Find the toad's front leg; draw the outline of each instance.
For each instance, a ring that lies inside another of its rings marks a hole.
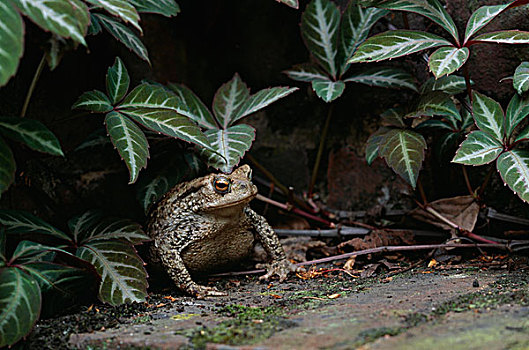
[[[201,299],[208,296],[224,296],[228,294],[221,292],[214,288],[200,285],[193,281],[189,272],[186,267],[180,254],[180,251],[167,242],[171,240],[164,239],[164,235],[161,235],[155,239],[155,244],[158,255],[165,269],[177,287],[186,293]]]
[[[267,270],[266,274],[260,277],[260,280],[268,280],[274,275],[278,275],[280,282],[286,279],[289,273],[304,270],[301,268],[296,266],[288,261],[282,247],[276,234],[263,216],[259,215],[248,206],[245,209],[245,213],[255,232],[257,238],[271,259],[271,262],[267,264],[259,264]]]

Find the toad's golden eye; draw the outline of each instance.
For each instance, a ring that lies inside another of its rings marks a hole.
[[[217,193],[224,194],[229,192],[230,188],[231,182],[228,178],[221,176],[214,179],[214,189]]]

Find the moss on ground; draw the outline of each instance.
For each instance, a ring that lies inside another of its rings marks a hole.
[[[289,320],[284,317],[284,312],[278,307],[257,307],[234,304],[225,306],[218,311],[219,315],[229,317],[229,319],[222,321],[215,326],[210,328],[203,326],[191,329],[183,330],[178,333],[189,338],[193,349],[201,349],[205,348],[207,343],[217,343],[233,345],[244,345],[256,343],[269,337],[275,333],[284,329],[294,326],[295,322]]]

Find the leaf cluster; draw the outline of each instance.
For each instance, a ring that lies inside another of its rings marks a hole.
[[[376,8],[362,8],[353,1],[349,2],[342,15],[337,7],[331,0],[312,0],[307,6],[302,15],[301,24],[301,34],[314,62],[295,65],[285,72],[291,79],[304,82],[310,82],[313,89],[319,97],[326,102],[330,102],[341,96],[345,88],[345,82],[354,82],[374,86],[393,88],[407,88],[417,91],[413,77],[402,69],[390,67],[383,67],[367,69],[353,74],[346,74],[351,66],[349,61],[358,47],[367,37],[374,24],[389,12],[385,10]]]
[[[53,33],[47,53],[48,62],[51,69],[55,68],[59,63],[63,48],[68,46],[67,40],[87,47],[86,36],[100,33],[103,28],[124,45],[145,61],[149,61],[147,50],[135,32],[142,34],[142,29],[139,23],[140,19],[139,13],[155,13],[170,17],[176,15],[180,10],[178,4],[173,0],[49,0],[45,1],[25,0],[4,0],[0,5],[0,20],[3,24],[0,28],[0,45],[3,53],[0,57],[0,86],[4,85],[16,72],[23,53],[24,39],[24,22],[22,16],[25,16],[45,31]]]
[[[114,305],[144,300],[147,293],[147,275],[141,259],[135,250],[134,245],[149,240],[138,224],[131,221],[105,218],[100,213],[88,212],[73,218],[68,223],[69,232],[65,233],[27,212],[3,209],[0,213],[0,223],[4,229],[0,233],[0,347],[14,344],[29,332],[40,315],[43,296],[64,303],[86,290],[92,280],[98,281],[98,296],[101,301]],[[7,237],[20,240],[12,253],[8,254],[6,250]],[[53,244],[38,243],[33,240],[38,237]],[[31,241],[23,239],[28,235],[32,237]]]

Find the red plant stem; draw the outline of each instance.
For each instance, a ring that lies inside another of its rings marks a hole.
[[[308,191],[308,198],[312,198],[314,188],[320,164],[327,135],[334,106],[332,103],[329,108],[327,116],[324,125],[321,135],[318,149],[312,173]]]
[[[462,169],[463,175],[467,189],[468,190],[470,195],[474,196],[474,191],[472,188],[466,168],[464,165],[461,165]]]
[[[426,206],[428,205],[428,201],[422,185],[422,183],[418,178],[417,183],[417,185],[422,202],[423,200],[423,205]]]
[[[261,195],[257,193],[256,199],[257,199],[275,206],[287,211],[290,211],[294,213],[326,225],[327,226],[332,228],[335,227],[335,224],[329,221],[316,216],[298,208],[290,206],[286,204],[281,203],[274,200]]]
[[[466,64],[464,64],[463,67],[463,75],[464,75],[467,92],[468,97],[471,104],[471,109],[472,107],[472,102],[473,100],[471,83],[468,68]],[[473,114],[473,111],[470,112]]]
[[[403,21],[404,29],[410,29],[407,13],[403,12],[402,13],[402,17]]]
[[[295,264],[297,266],[304,266],[334,261],[337,260],[347,259],[353,256],[358,256],[383,252],[407,251],[424,250],[444,248],[495,248],[508,249],[507,244],[501,244],[495,243],[493,244],[485,243],[465,244],[449,243],[443,244],[420,245],[402,246],[386,246],[373,248],[342,254]],[[214,274],[210,276],[230,276],[254,274],[265,272],[265,269],[256,269],[256,270],[233,272]]]
[[[488,184],[489,181],[495,168],[494,167],[490,167],[488,172],[479,190],[478,197],[481,198],[484,192],[484,190]]]

